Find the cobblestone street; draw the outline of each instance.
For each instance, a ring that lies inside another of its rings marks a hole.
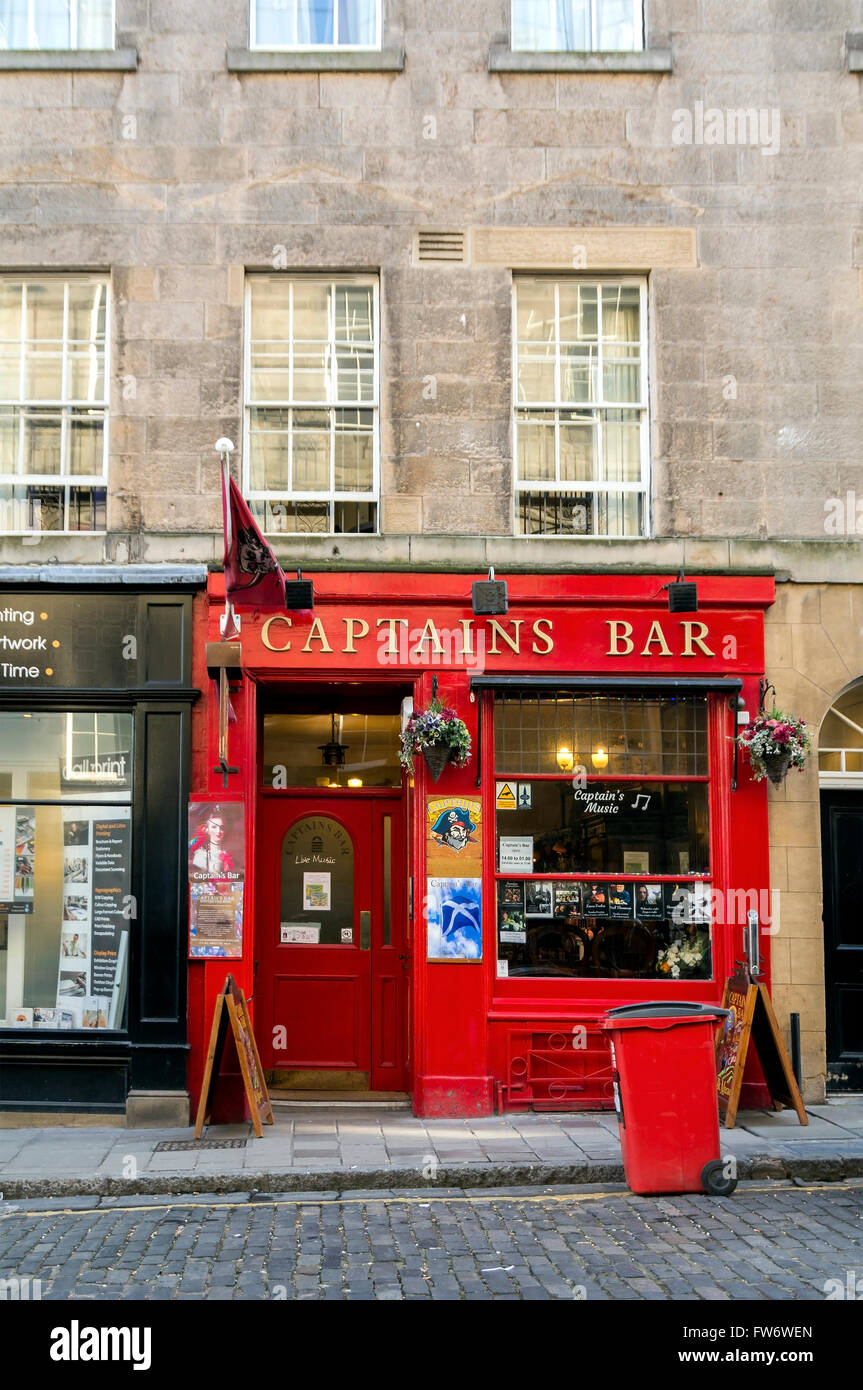
[[[824,1300],[830,1288],[849,1287],[863,1268],[863,1183],[782,1188],[744,1183],[730,1199],[695,1196],[645,1198],[621,1191],[579,1189],[328,1194],[274,1198],[241,1194],[219,1198],[67,1199],[0,1203],[0,1279],[30,1279],[31,1295],[53,1300],[174,1299],[309,1299]]]

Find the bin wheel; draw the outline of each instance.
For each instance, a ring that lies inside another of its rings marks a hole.
[[[721,1160],[714,1160],[707,1163],[701,1171],[701,1183],[706,1194],[712,1196],[730,1196],[737,1186],[737,1176],[728,1176],[725,1171],[725,1163]]]

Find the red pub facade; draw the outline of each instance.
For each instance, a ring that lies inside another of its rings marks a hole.
[[[655,997],[718,1001],[742,949],[747,911],[759,911],[762,966],[769,984],[771,930],[766,793],[733,746],[740,711],[757,711],[764,666],[764,612],[774,599],[773,579],[723,575],[697,578],[698,612],[669,612],[668,575],[516,575],[508,578],[508,611],[494,618],[473,615],[471,574],[322,572],[314,576],[313,611],[244,613],[228,680],[233,717],[227,725],[227,770],[219,762],[218,651],[225,579],[215,573],[198,601],[194,683],[207,692],[194,713],[192,799],[207,814],[242,820],[244,876],[240,931],[225,956],[192,950],[189,963],[190,1095],[197,1104],[214,1001],[228,968],[248,995],[262,1062],[275,1088],[318,1093],[334,1089],[410,1094],[417,1115],[470,1116],[512,1109],[599,1109],[613,1106],[609,1057],[598,1023],[608,1007]],[[473,745],[466,767],[447,766],[435,782],[420,756],[411,777],[398,761],[398,734],[411,710],[425,709],[435,696],[466,722]],[[240,1076],[226,1086],[216,1118],[237,1117]],[[750,1104],[762,1099],[756,1062],[745,1079]]]

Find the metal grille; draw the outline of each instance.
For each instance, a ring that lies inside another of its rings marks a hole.
[[[194,1151],[204,1149],[242,1149],[246,1147],[247,1141],[244,1137],[233,1139],[208,1139],[180,1141],[160,1141],[155,1147],[154,1152],[165,1152]]]
[[[461,231],[421,231],[417,233],[415,247],[415,259],[417,263],[465,263],[465,233]]]

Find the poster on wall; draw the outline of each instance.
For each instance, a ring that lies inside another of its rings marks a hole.
[[[426,804],[426,849],[427,873],[432,876],[444,876],[452,874],[480,876],[482,868],[482,801],[476,798],[428,796]]]
[[[192,801],[189,806],[188,876],[189,880],[189,959],[241,958],[243,942],[244,883],[245,859],[244,808],[242,802]]]
[[[431,795],[426,800],[427,932],[427,959],[441,961],[479,961],[482,957],[482,803],[480,799],[469,797],[443,797]]]
[[[131,892],[131,813],[129,807],[108,807],[104,805],[76,807],[63,811],[63,890],[56,1009],[61,1011],[61,1027],[115,1029],[122,1027],[128,970],[129,934],[133,911]]]
[[[18,805],[0,809],[0,913],[13,914],[33,913],[35,842],[35,810],[34,806]]]
[[[427,956],[429,960],[444,961],[478,962],[482,958],[481,896],[482,882],[481,878],[433,878],[427,878]]]

